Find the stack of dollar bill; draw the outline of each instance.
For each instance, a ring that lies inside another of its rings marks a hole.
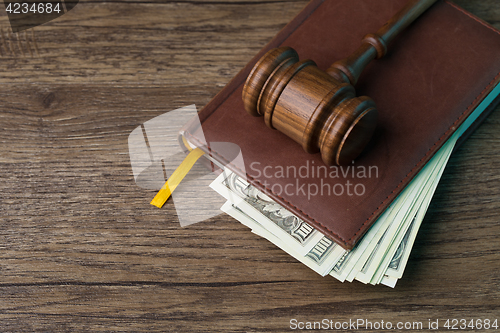
[[[347,251],[313,227],[290,212],[236,174],[226,169],[209,185],[227,200],[221,209],[249,228],[254,233],[268,240],[311,269],[323,276],[329,275],[343,282],[357,280],[363,283],[382,284],[394,288],[397,282],[402,276],[418,231],[440,178],[461,131],[457,131],[434,156],[372,226],[352,250]]]

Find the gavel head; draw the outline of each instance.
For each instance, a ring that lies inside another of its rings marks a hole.
[[[321,152],[322,158],[326,165],[348,164],[360,154],[372,136],[376,126],[377,112],[374,101],[366,96],[356,97],[354,88],[350,83],[341,81],[340,76],[334,77],[319,69],[313,61],[309,60],[300,61],[296,51],[288,47],[281,47],[269,51],[257,62],[247,79],[243,89],[243,100],[246,111],[253,116],[263,116],[268,127],[278,130],[302,145],[305,151],[309,153]]]

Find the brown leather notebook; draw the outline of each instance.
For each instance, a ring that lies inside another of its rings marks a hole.
[[[214,158],[227,166],[289,210],[347,249],[351,249],[372,224],[500,80],[500,33],[489,25],[448,1],[439,1],[406,30],[391,44],[385,57],[370,64],[356,86],[357,96],[366,95],[375,100],[379,113],[378,126],[370,145],[352,165],[325,169],[319,154],[312,155],[304,152],[301,146],[284,135],[267,127],[262,118],[254,118],[245,112],[242,100],[242,87],[253,65],[269,49],[283,45],[295,48],[302,59],[313,59],[321,69],[326,69],[334,62],[347,56],[358,47],[363,36],[375,31],[405,5],[407,0],[313,0],[209,103],[199,112],[202,128],[209,147],[201,147]],[[246,173],[230,162],[231,158],[210,147],[210,142],[232,142],[241,148]],[[201,145],[198,132],[184,134],[190,142]],[[484,113],[493,110],[495,101]]]

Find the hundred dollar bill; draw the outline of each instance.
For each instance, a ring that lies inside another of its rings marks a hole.
[[[420,205],[417,205],[414,200],[418,195],[420,191],[420,186],[414,188],[408,187],[403,191],[402,196],[405,200],[394,210],[392,214],[387,217],[390,222],[389,226],[377,243],[368,257],[366,261],[357,266],[358,272],[355,277],[358,281],[365,283],[370,283],[378,270],[384,272],[387,267],[384,267],[385,262],[388,265],[402,240],[406,231],[409,227]]]
[[[348,278],[351,282],[353,278],[364,283],[370,283],[375,284],[379,283],[378,278],[382,279],[383,275],[387,268],[397,249],[416,214],[416,210],[421,207],[412,200],[407,200],[403,205],[386,218],[391,222],[381,237],[377,239],[375,244],[371,244],[369,252],[364,253],[362,259],[358,262]],[[414,198],[419,193],[415,193],[417,189],[413,189],[409,187],[402,194],[409,199]],[[382,274],[377,277],[377,272]]]
[[[402,276],[408,260],[413,244],[426,211],[428,207],[421,207],[419,211],[415,217],[398,247],[396,252],[392,258],[383,276],[380,280],[380,283],[390,287],[394,288],[397,282]]]
[[[319,242],[304,256],[295,250],[295,248],[288,243],[277,237],[258,222],[239,208],[228,201],[220,209],[239,221],[246,226],[252,229],[252,232],[268,240],[308,267],[323,276],[328,274],[339,259],[346,251],[337,244],[325,237]]]
[[[409,252],[410,246],[412,245],[409,241],[412,231],[415,231],[417,222],[415,218],[406,233],[402,241],[399,245],[396,252],[391,260],[387,269],[384,275],[386,276],[390,276],[398,278],[397,275],[391,275],[391,272],[398,272],[398,269],[403,266],[403,255]]]
[[[399,245],[403,240],[412,224],[416,224],[420,225],[424,217],[428,207],[428,205],[433,195],[444,170],[453,148],[456,143],[452,140],[458,136],[454,136],[451,141],[445,144],[443,148],[442,153],[438,158],[429,162],[422,171],[427,177],[426,181],[422,181],[423,185],[421,191],[415,196],[413,206],[405,217],[401,229],[396,237],[394,242],[388,248],[379,266],[375,271],[370,283],[377,284],[381,282],[397,250]],[[419,219],[418,223],[415,221]]]
[[[331,275],[342,281],[346,280],[351,282],[355,279],[365,283],[380,283],[387,273],[388,265],[398,263],[398,279],[402,276],[406,261],[402,260],[398,261],[396,253],[399,249],[403,251],[400,259],[408,258],[413,242],[404,245],[406,231],[409,227],[418,210],[419,218],[418,225],[412,234],[416,236],[421,220],[427,210],[428,205],[421,205],[422,201],[430,202],[434,191],[427,191],[426,183],[436,187],[441,175],[440,168],[445,166],[450,153],[445,149],[444,154],[440,154],[433,159],[434,165],[426,166],[427,173],[423,172],[416,177],[374,224],[364,237],[342,262],[335,266]],[[376,272],[385,274],[377,275],[377,281],[372,281]],[[454,145],[453,140],[449,146]]]
[[[387,228],[387,224],[388,220],[384,217],[390,214],[394,208],[394,204],[392,204],[373,225],[354,248],[341,258],[333,268],[330,275],[342,282],[344,282],[347,278],[358,262],[362,260],[363,255],[366,255],[375,244],[374,239],[379,239]]]
[[[236,206],[250,216],[267,230],[293,247],[303,256],[307,255],[320,241],[326,242],[324,235],[313,227],[284,208],[259,190],[231,171],[225,170],[212,183],[210,187]]]
[[[407,231],[402,241],[399,245],[395,254],[391,260],[388,269],[396,270],[400,267],[402,263],[402,259],[403,255],[409,247],[409,241],[410,235],[414,229],[416,224],[416,221],[414,220]],[[392,276],[389,274],[385,274],[390,276]]]
[[[396,288],[395,287],[399,279],[389,276],[384,276],[384,278],[382,280],[381,284],[385,285],[392,288]]]
[[[428,193],[422,205],[413,220],[397,250],[384,273],[384,276],[380,279],[380,283],[390,287],[394,288],[397,282],[402,276],[410,255],[415,240],[419,229],[429,205],[434,191],[430,191],[433,193]]]
[[[380,283],[390,287],[394,288],[397,282],[402,276],[407,261],[403,260],[404,257],[408,258],[411,251],[413,245],[413,241],[410,241],[412,235],[416,235],[420,224],[417,221],[419,216],[415,216],[403,239],[399,245],[396,252],[390,262],[388,267],[385,272],[380,282]],[[398,274],[401,273],[401,276]]]
[[[403,241],[390,263],[389,266],[385,272],[384,277],[382,280],[382,283],[387,282],[387,277],[398,279],[402,277],[405,268],[410,255],[410,253],[417,235],[418,231],[423,220],[430,203],[436,187],[438,186],[436,181],[432,189],[427,195],[419,210],[411,228],[409,230],[405,236]]]
[[[410,254],[413,243],[409,243],[410,235],[412,234],[412,230],[416,235],[416,223],[417,225],[416,218],[418,217],[415,217],[409,228],[406,233],[403,239],[399,245],[396,252],[390,262],[389,265],[380,281],[372,284],[376,284],[380,283],[390,287],[394,288],[396,284],[400,277],[392,276],[390,275],[389,270],[393,271],[398,272],[398,268],[403,270],[406,265],[406,262],[403,263],[403,255]]]
[[[453,136],[443,147],[439,154],[429,162],[402,193],[403,199],[394,202],[401,205],[394,217],[388,217],[393,220],[383,239],[380,238],[365,262],[358,262],[349,277],[365,283],[377,284],[382,282],[393,259],[409,228],[414,222],[419,226],[427,210],[428,206],[443,172],[456,141],[457,136]],[[412,247],[405,247],[404,257],[408,256]],[[403,265],[400,269],[404,270]]]
[[[380,262],[380,258],[377,257],[378,250],[383,250],[383,245],[386,239],[392,239],[398,227],[399,227],[395,221],[397,215],[404,206],[399,202],[394,202],[378,219],[376,223],[380,225],[372,239],[364,241],[368,244],[363,244],[363,251],[356,261],[351,262],[350,271],[346,278],[347,281],[352,282],[355,278],[361,282],[367,283],[371,281],[371,276],[368,271],[372,264],[378,266]],[[403,191],[399,198],[403,201],[408,198],[408,191]]]

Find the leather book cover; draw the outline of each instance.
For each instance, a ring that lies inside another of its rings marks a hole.
[[[347,249],[351,249],[373,223],[500,80],[500,32],[449,1],[439,1],[411,25],[390,45],[388,54],[383,58],[372,62],[363,73],[356,87],[357,96],[366,95],[375,100],[379,113],[377,129],[368,147],[351,166],[325,168],[319,154],[309,155],[295,141],[265,125],[263,118],[253,117],[246,113],[242,100],[242,87],[252,67],[268,49],[280,46],[292,46],[302,59],[313,59],[323,71],[337,60],[344,58],[356,50],[365,34],[374,32],[406,4],[407,0],[313,0],[209,103],[200,111],[199,115],[207,146],[203,146],[199,131],[184,134],[189,141],[200,146],[213,158],[221,162],[295,214]],[[230,142],[239,146],[244,160],[245,171],[230,162],[231,158],[210,147],[210,142]]]

